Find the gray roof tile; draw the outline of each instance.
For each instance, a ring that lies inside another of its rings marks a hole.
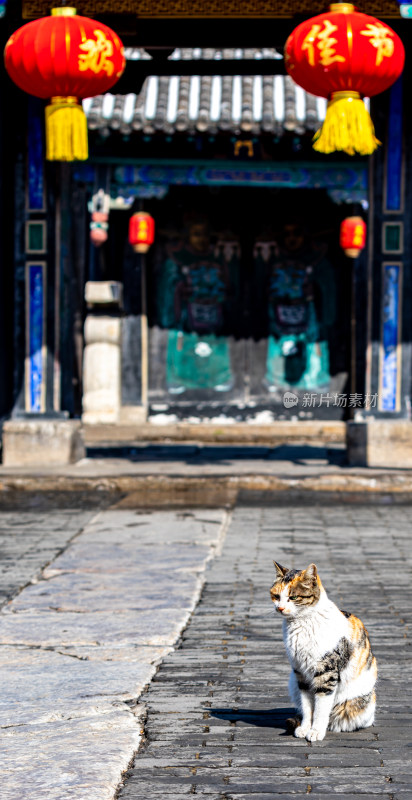
[[[317,129],[324,118],[325,101],[307,93],[295,85],[290,77],[281,75],[271,76],[194,76],[186,77],[147,77],[139,94],[133,95],[110,95],[101,95],[83,102],[90,130],[98,130],[106,136],[112,131],[119,131],[125,135],[142,132],[146,134],[161,132],[169,135],[178,132],[188,132],[215,133],[219,131],[228,131],[237,134],[243,132],[257,135],[262,132],[280,135],[286,131],[300,135]],[[281,58],[275,49],[222,50],[185,48],[175,50],[170,59],[175,61],[200,58],[209,60],[234,59]],[[126,50],[126,58],[150,60],[151,56],[142,49]]]

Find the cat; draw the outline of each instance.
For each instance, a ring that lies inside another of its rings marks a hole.
[[[327,596],[314,563],[302,571],[284,567],[274,561],[277,577],[269,593],[276,609],[283,617],[283,635],[287,653],[292,669],[289,684],[290,697],[297,708],[300,717],[293,734],[297,737],[313,741],[323,740],[328,729],[332,731],[350,731],[371,726],[374,721],[376,700],[375,687],[377,676],[376,659],[372,653],[368,632],[359,618],[340,609]]]

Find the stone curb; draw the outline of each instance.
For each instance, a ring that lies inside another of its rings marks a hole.
[[[134,425],[105,424],[83,425],[84,440],[87,446],[110,444],[117,444],[181,442],[187,443],[264,444],[274,446],[280,444],[303,443],[312,444],[316,441],[325,444],[344,444],[346,439],[346,423],[341,421],[317,420],[296,421],[276,420],[269,424],[243,423],[220,424],[212,421],[207,423],[194,423],[179,422],[162,425],[151,422]]]
[[[368,502],[375,496],[386,495],[399,500],[412,501],[412,471],[400,474],[379,473],[370,475],[353,473],[348,475],[334,474],[313,476],[285,477],[262,474],[233,475],[183,476],[176,475],[112,476],[80,477],[69,475],[34,475],[30,474],[4,475],[0,477],[0,502],[10,494],[17,492],[25,494],[35,493],[82,494],[96,493],[103,498],[107,493],[119,497],[119,507],[152,505],[156,506],[191,505],[232,505],[241,493],[257,493],[276,496],[287,496],[291,499],[308,496],[319,493],[325,498],[354,499],[358,496]]]

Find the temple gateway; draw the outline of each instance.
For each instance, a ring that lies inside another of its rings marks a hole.
[[[366,100],[380,145],[373,155],[315,152],[311,143],[325,116],[326,100],[300,88],[287,73],[283,54],[286,38],[299,23],[328,9],[323,2],[199,0],[78,0],[77,13],[107,24],[123,39],[127,69],[109,93],[84,100],[90,155],[86,161],[52,162],[45,161],[44,102],[19,90],[3,72],[3,120],[0,147],[4,180],[1,192],[1,414],[13,423],[78,420],[87,425],[144,426],[148,423],[277,424],[293,421],[302,426],[316,420],[348,430],[349,456],[353,463],[379,464],[375,439],[384,436],[389,444],[394,430],[408,441],[411,403],[411,226],[405,223],[412,212],[409,145],[411,118],[407,108],[411,78],[409,64],[391,88]],[[397,32],[407,52],[412,23],[400,16],[398,2],[366,0],[359,10],[376,17]],[[4,6],[3,40],[24,23],[49,14],[49,1],[25,0]],[[155,222],[154,244],[141,253],[128,234],[130,218],[145,211]],[[342,223],[356,216],[366,227],[366,247],[348,255],[340,238]]]

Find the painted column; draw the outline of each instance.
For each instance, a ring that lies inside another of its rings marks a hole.
[[[24,412],[31,414],[46,413],[47,377],[47,313],[48,291],[48,251],[47,218],[42,121],[42,104],[30,98],[28,105],[27,174],[26,195],[25,248],[25,345]]]
[[[53,261],[50,245],[52,239],[49,228],[50,218],[47,212],[43,133],[43,103],[30,97],[27,102],[28,113],[27,124],[28,132],[26,158],[19,158],[16,165],[15,212],[15,350],[14,401],[13,416],[38,415],[54,412],[51,392],[53,377],[50,371],[50,353],[54,346],[54,331],[51,324],[54,319],[54,286]]]
[[[14,336],[14,393],[13,416],[23,416],[27,414],[41,414],[46,411],[47,399],[47,306],[50,294],[48,290],[49,268],[49,235],[47,219],[42,122],[42,102],[28,97],[26,125],[29,132],[26,152],[19,153],[15,169],[14,262],[14,289],[15,311]]]
[[[382,134],[384,145],[381,152],[374,157],[374,177],[371,194],[371,227],[373,250],[370,255],[368,283],[368,348],[366,390],[373,400],[366,416],[387,419],[410,419],[411,365],[410,338],[407,334],[408,316],[408,298],[405,294],[405,276],[406,271],[410,269],[406,255],[409,248],[409,232],[405,226],[405,181],[406,169],[404,143],[403,80],[399,79],[389,92],[386,130]]]
[[[412,232],[409,222],[412,200],[411,174],[412,162],[404,145],[411,133],[404,105],[410,93],[409,77],[406,73],[390,90],[375,101],[376,105],[373,114],[377,124],[377,136],[384,143],[370,161],[370,198],[368,275],[365,302],[367,310],[365,394],[368,402],[365,410],[358,410],[354,421],[348,423],[348,456],[350,464],[365,464],[371,466],[412,467],[411,382],[412,375],[411,364],[412,266],[411,262]]]
[[[61,245],[59,204],[54,203],[50,214],[47,207],[47,195],[51,196],[46,190],[43,139],[43,104],[33,98],[28,98],[28,104],[26,164],[22,153],[17,160],[15,176],[15,301],[16,308],[14,342],[15,348],[15,364],[14,383],[15,401],[11,419],[3,424],[3,463],[7,466],[48,466],[66,464],[79,459],[85,454],[79,420],[68,420],[69,413],[60,409],[60,257]]]
[[[17,397],[13,416],[45,414],[49,417],[67,418],[72,410],[69,403],[62,411],[62,383],[61,344],[62,340],[67,351],[72,349],[72,332],[62,328],[62,307],[64,320],[70,318],[70,283],[66,276],[71,270],[71,258],[70,247],[71,231],[69,219],[70,187],[67,165],[58,164],[47,168],[44,156],[44,103],[29,96],[28,100],[27,153],[26,164],[20,167],[22,183],[17,190],[17,194],[24,190],[24,200],[16,212],[17,240],[16,265],[20,265],[17,275],[17,281],[24,279],[24,319],[19,320],[24,332],[24,375],[17,376],[22,385],[15,388]],[[19,306],[23,304],[23,293],[16,299]]]

